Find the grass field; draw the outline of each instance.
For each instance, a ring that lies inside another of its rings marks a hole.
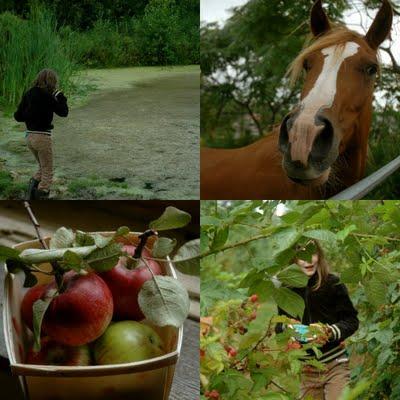
[[[93,89],[89,95],[77,95],[70,100],[70,114],[67,119],[55,118],[54,140],[55,182],[51,197],[66,199],[113,199],[134,198],[193,199],[198,198],[199,172],[198,150],[199,146],[199,68],[195,66],[180,67],[148,67],[90,70],[80,73],[77,83]],[[13,121],[12,114],[0,115],[0,198],[21,198],[27,182],[37,166],[25,143],[24,126]]]

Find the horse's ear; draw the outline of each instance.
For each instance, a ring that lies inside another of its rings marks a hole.
[[[388,0],[383,0],[383,3],[370,28],[365,37],[366,41],[373,50],[377,49],[380,45],[388,36],[390,32],[392,26],[393,12],[392,6]]]
[[[322,6],[322,0],[317,0],[314,4],[311,13],[311,29],[314,36],[318,36],[330,30],[331,28],[329,20]]]

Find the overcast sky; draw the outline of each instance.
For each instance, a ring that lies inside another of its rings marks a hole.
[[[223,24],[225,20],[231,16],[230,8],[242,5],[248,2],[250,0],[201,0],[201,8],[200,17],[202,22],[218,22]],[[355,8],[354,10],[347,12],[345,16],[345,21],[349,28],[364,33],[371,23],[371,21],[365,13],[360,14]],[[392,31],[393,44],[392,49],[397,60],[400,64],[400,24],[399,17],[396,17]],[[389,58],[388,54],[382,53],[381,55],[383,62],[388,62]],[[361,5],[361,1],[354,1],[355,4]],[[371,12],[372,18],[377,12]],[[364,28],[363,30],[360,26],[360,22]]]

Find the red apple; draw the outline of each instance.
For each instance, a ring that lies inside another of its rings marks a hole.
[[[118,321],[120,322],[111,323],[105,332],[94,344],[94,358],[97,364],[101,365],[125,363],[140,361],[156,357],[164,354],[162,339],[152,327],[136,321]]]
[[[107,284],[112,293],[114,301],[114,320],[121,320],[127,319],[136,320],[142,320],[144,316],[138,304],[138,294],[143,284],[153,277],[145,264],[141,261],[139,265],[134,269],[130,270],[126,268],[127,262],[127,257],[121,257],[118,263],[112,270],[102,273],[101,276]],[[162,275],[162,270],[159,264],[153,260],[146,260],[154,275]],[[133,256],[136,247],[131,245],[126,245],[122,247],[129,255]],[[144,257],[151,257],[150,253],[145,248],[142,253]]]
[[[91,364],[90,350],[88,345],[77,346],[73,347],[60,344],[47,337],[41,339],[41,350],[38,352],[34,352],[32,348],[28,351],[26,359],[26,364],[49,365],[76,366],[87,366]]]
[[[112,294],[103,280],[96,274],[92,273],[82,276],[72,271],[65,273],[63,280],[64,290],[60,295],[53,299],[44,316],[41,331],[59,343],[70,346],[79,346],[90,342],[100,337],[111,321],[113,313],[113,301]],[[42,297],[50,290],[56,288],[55,280],[46,286],[40,295],[39,289],[26,292],[26,297],[25,304],[21,311],[24,317],[24,321],[28,326],[32,326],[32,305],[35,300]]]
[[[33,321],[32,308],[34,303],[43,296],[47,285],[41,284],[33,287],[28,290],[25,295],[21,304],[21,316],[24,323],[33,331],[33,327],[32,322]]]

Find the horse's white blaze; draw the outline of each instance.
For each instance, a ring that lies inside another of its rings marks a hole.
[[[315,122],[315,118],[318,112],[322,109],[332,107],[335,98],[337,85],[337,79],[340,68],[345,59],[354,55],[358,52],[359,45],[354,42],[348,42],[343,45],[337,45],[331,46],[322,50],[322,54],[325,56],[322,70],[313,87],[307,95],[301,102],[300,107],[300,112],[295,120],[288,138],[292,145],[291,152],[292,161],[300,161],[303,165],[307,165],[308,156],[312,148],[313,143],[317,134],[324,127],[320,126],[316,127]]]
[[[345,59],[354,55],[358,52],[359,45],[354,42],[348,42],[343,46],[337,45],[326,48],[322,50],[322,54],[325,56],[322,70],[312,89],[311,90],[301,103],[303,112],[314,115],[322,108],[328,108],[332,107],[336,93],[337,81],[338,73],[341,66]]]

